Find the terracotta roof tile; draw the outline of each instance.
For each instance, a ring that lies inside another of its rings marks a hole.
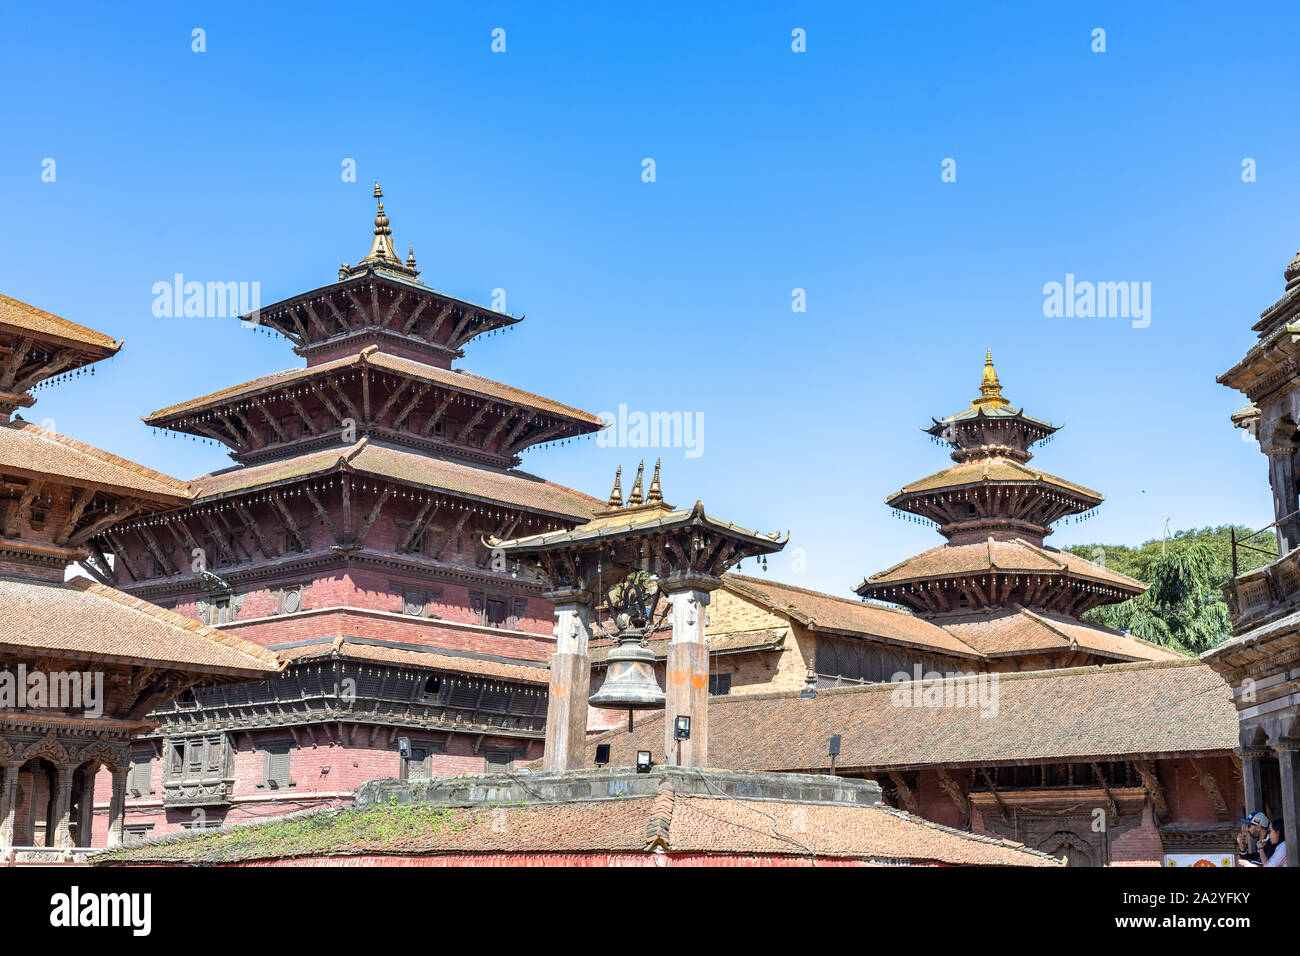
[[[988,657],[1067,649],[1073,641],[1081,649],[1126,661],[1186,659],[1174,651],[1095,625],[1057,614],[1018,608],[1009,608],[988,613],[982,612],[943,620],[942,628]]]
[[[978,657],[980,652],[963,642],[959,637],[907,612],[772,581],[735,574],[728,574],[723,577],[724,585],[735,593],[757,600],[776,611],[787,614],[810,629],[882,639],[889,642],[941,651],[966,657]]]
[[[958,464],[907,485],[887,500],[887,504],[912,493],[949,489],[991,482],[1032,482],[1046,484],[1098,503],[1104,499],[1098,492],[1010,459],[1001,457],[991,457]]]
[[[842,752],[836,764],[845,771],[945,765],[981,765],[1049,760],[1116,759],[1129,756],[1228,751],[1238,744],[1236,712],[1227,685],[1211,668],[1192,659],[1000,674],[996,684],[985,684],[997,711],[975,706],[903,706],[920,684],[878,684],[819,691],[813,699],[802,699],[795,693],[736,695],[709,699],[709,763],[726,769],[825,772],[826,742],[832,734],[842,735]],[[633,765],[637,750],[652,750],[656,761],[663,762],[663,713],[644,714],[630,735],[624,728],[595,739],[612,745],[611,765]],[[594,740],[589,746],[588,763],[594,761]]]
[[[188,484],[138,464],[28,422],[17,419],[0,425],[0,469],[67,483],[77,487],[97,487],[149,498],[169,504],[178,504],[189,500],[191,493]]]
[[[1069,553],[1016,538],[1011,540],[991,540],[962,544],[945,544],[911,557],[890,568],[870,576],[864,584],[868,586],[993,571],[1060,573],[1104,584],[1136,594],[1146,591],[1146,586],[1140,582]]]
[[[204,625],[104,585],[81,578],[59,583],[0,575],[0,652],[7,654],[55,653],[77,660],[116,662],[144,662],[183,671],[255,678],[278,672],[280,665],[275,654],[255,644]]]
[[[7,327],[61,339],[102,351],[106,356],[116,353],[123,344],[109,336],[7,296],[0,295],[0,327]]]
[[[521,471],[508,471],[461,463],[374,443],[363,437],[356,444],[329,451],[312,453],[288,460],[232,469],[195,479],[200,500],[336,471],[345,463],[351,472],[402,481],[429,489],[584,520],[604,504],[599,499]]]
[[[158,424],[195,411],[223,405],[231,400],[282,387],[297,382],[343,369],[371,367],[442,387],[532,409],[560,418],[569,418],[594,430],[604,424],[599,417],[560,402],[462,370],[450,370],[386,353],[372,346],[353,356],[349,356],[314,366],[285,370],[157,410],[145,418],[146,423]]]
[[[811,858],[810,850],[819,857],[882,863],[1057,866],[1059,862],[1022,846],[937,825],[883,806],[840,806],[699,796],[662,791],[656,796],[519,806],[450,808],[418,804],[321,811],[199,835],[166,838],[101,854],[96,863],[216,863],[328,856],[520,853],[645,853],[657,846],[669,853]]]

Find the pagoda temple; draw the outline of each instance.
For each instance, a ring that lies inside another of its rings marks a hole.
[[[1051,438],[1060,427],[1027,415],[1004,398],[990,351],[986,357],[978,396],[966,410],[934,422],[925,432],[952,449],[953,466],[909,484],[886,500],[890,507],[933,523],[948,542],[871,576],[855,589],[860,596],[906,607],[921,618],[934,623],[985,657],[991,670],[1024,670],[1169,656],[1151,645],[1079,620],[1088,609],[1136,596],[1146,589],[1142,583],[1044,543],[1056,521],[1095,509],[1103,499],[1097,492],[1029,466],[1032,445]]]
[[[95,543],[116,557],[114,575],[119,587],[275,651],[289,665],[278,679],[245,687],[202,689],[158,711],[161,727],[139,757],[149,763],[133,780],[128,829],[141,838],[200,820],[204,825],[346,800],[364,780],[498,770],[541,754],[547,708],[548,660],[555,646],[551,609],[535,576],[484,542],[570,528],[589,519],[605,502],[519,470],[520,454],[532,445],[584,436],[603,427],[597,416],[451,366],[473,339],[514,326],[520,319],[446,295],[424,284],[412,248],[404,261],[397,254],[379,186],[370,250],[358,263],[341,267],[336,282],[277,302],[244,319],[285,337],[305,365],[155,411],[146,423],[227,446],[234,466],[196,479],[192,501],[161,514],[138,515]],[[227,774],[206,774],[184,755],[193,752],[227,754]]]
[[[35,403],[32,390],[62,375],[79,374],[119,351],[122,342],[14,299],[0,296],[0,821],[0,853],[11,862],[44,862],[83,855],[93,843],[116,843],[121,837],[132,744],[154,729],[148,712],[191,688],[271,676],[279,669],[274,653],[83,577],[64,580],[70,564],[89,559],[102,540],[117,540],[112,528],[123,521],[184,506],[193,497],[189,485],[22,419],[16,412]],[[108,805],[102,822],[92,817],[96,794]]]

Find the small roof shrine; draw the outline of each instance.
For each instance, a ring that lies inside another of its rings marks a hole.
[[[611,612],[620,645],[602,658],[607,668],[604,684],[589,699],[591,706],[628,710],[630,726],[634,709],[665,708],[675,716],[668,730],[679,734],[665,744],[676,765],[707,766],[709,653],[705,634],[706,608],[725,571],[739,560],[781,550],[789,535],[757,533],[707,515],[700,501],[688,510],[664,502],[658,461],[648,491],[643,488],[644,461],[624,502],[619,468],[607,505],[586,523],[568,531],[548,532],[512,540],[488,539],[486,543],[515,558],[534,562],[556,608],[556,651],[552,658],[544,769],[554,771],[581,768],[587,725],[588,691],[591,683],[590,626],[603,607]],[[667,652],[667,693],[660,689],[653,668],[655,654],[646,644],[656,628],[655,615],[661,597],[668,601],[660,623],[670,614],[672,636]]]
[[[700,500],[687,510],[664,502],[660,477],[660,465],[657,461],[648,492],[643,487],[643,464],[639,469],[625,503],[622,497],[620,467],[605,509],[597,512],[591,520],[571,530],[537,534],[508,541],[491,539],[488,543],[520,558],[534,558],[543,577],[559,586],[589,590],[598,595],[602,593],[601,581],[615,582],[636,571],[647,571],[660,578],[693,576],[713,579],[715,588],[726,570],[740,561],[782,549],[789,534],[754,532],[707,515]]]
[[[980,394],[966,410],[935,422],[926,432],[952,447],[954,466],[908,485],[886,500],[892,508],[932,522],[949,542],[869,577],[856,590],[859,595],[905,606],[928,618],[999,608],[1032,608],[1073,618],[1092,607],[1129,598],[1146,590],[1140,582],[1043,543],[1056,520],[1089,512],[1104,500],[1098,492],[1030,467],[1031,446],[1052,436],[1059,428],[1014,408],[1004,395],[989,351],[982,372]]]

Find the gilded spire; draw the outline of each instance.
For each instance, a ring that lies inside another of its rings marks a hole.
[[[621,508],[623,505],[623,498],[621,486],[621,466],[619,466],[616,472],[616,477],[607,504],[611,508]]]
[[[373,195],[377,202],[377,210],[374,220],[372,245],[370,251],[355,267],[344,265],[340,270],[340,279],[363,275],[376,269],[420,283],[412,246],[405,265],[396,252],[392,236],[391,223],[385,212],[381,185],[376,181]]]
[[[647,503],[661,503],[663,499],[660,476],[661,459],[657,459],[654,471],[647,496]]]
[[[643,504],[643,479],[644,461],[642,460],[638,467],[638,471],[627,501],[628,506],[635,506]]]
[[[972,401],[972,406],[994,409],[1006,406],[1010,404],[1001,394],[1001,388],[991,355],[991,350],[986,350],[986,358],[980,387],[981,397]]]

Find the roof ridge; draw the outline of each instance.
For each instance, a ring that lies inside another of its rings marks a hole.
[[[1093,673],[1155,669],[1181,667],[1205,663],[1196,658],[1179,658],[1150,661],[1128,661],[1120,663],[1100,665],[1082,665],[1074,667],[1024,671],[980,671],[962,672],[962,676],[954,679],[969,679],[996,675],[998,681],[1034,680],[1076,676]],[[726,695],[710,698],[710,707],[725,706],[763,699],[800,698],[803,693],[801,689]],[[816,696],[806,699],[815,700],[820,697],[867,693],[891,693],[900,686],[914,682],[877,683],[817,689]],[[638,727],[662,714],[662,711],[655,711],[651,716],[638,721]],[[626,728],[612,728],[608,733],[626,733]],[[601,734],[595,741],[607,735]]]
[[[671,825],[675,809],[676,794],[666,775],[660,783],[652,804],[646,830],[647,841],[645,847],[648,852],[660,848],[668,848],[670,844]]]
[[[1011,848],[1056,861],[1058,858],[1020,842],[959,829],[938,823],[883,804],[878,804],[875,808],[919,825],[971,841]]]

